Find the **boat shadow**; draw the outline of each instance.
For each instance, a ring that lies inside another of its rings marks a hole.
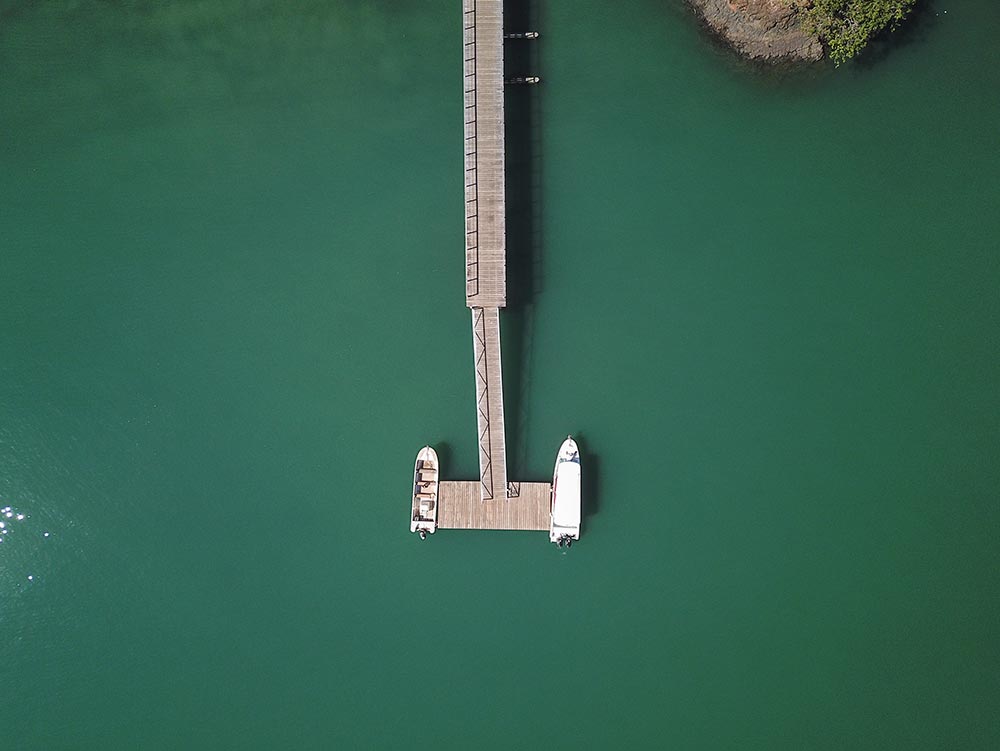
[[[601,461],[598,455],[589,451],[587,447],[585,436],[581,434],[575,437],[580,453],[582,475],[581,492],[582,514],[584,519],[596,516],[599,512],[601,493]]]

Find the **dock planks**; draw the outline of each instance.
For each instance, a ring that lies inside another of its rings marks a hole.
[[[481,491],[481,500],[488,501],[504,497],[507,484],[503,393],[500,339],[499,308],[472,308],[472,317],[477,409],[477,420]]]
[[[511,498],[500,497],[491,502],[483,502],[480,497],[480,487],[477,481],[444,481],[439,484],[439,498],[438,527],[444,529],[530,530],[535,531],[547,531],[550,527],[550,501],[551,485],[547,483],[512,483],[510,487]]]
[[[464,86],[466,273],[466,307],[499,308],[506,304],[505,233],[504,109],[503,48],[503,0],[463,0]]]
[[[505,497],[507,484],[500,343],[499,310],[506,304],[503,36],[503,0],[463,0],[466,269],[466,306],[471,308],[475,370],[481,501],[485,502]]]

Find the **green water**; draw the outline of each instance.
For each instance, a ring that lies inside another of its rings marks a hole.
[[[452,479],[477,475],[470,325],[464,306],[460,11],[457,2],[100,2],[0,3],[0,507],[10,507],[0,552],[0,747],[7,749],[258,749],[363,748],[993,749],[1000,745],[998,607],[1000,175],[1000,6],[990,0],[941,1],[863,65],[761,74],[714,48],[679,2],[543,2],[516,11],[542,32],[535,54],[512,50],[511,66],[544,76],[541,88],[510,92],[511,276],[519,288],[504,320],[510,460],[516,479],[545,480],[561,438],[573,431],[584,449],[588,513],[580,545],[561,553],[540,533],[440,533],[424,544],[407,533],[410,471],[420,445],[437,445]]]

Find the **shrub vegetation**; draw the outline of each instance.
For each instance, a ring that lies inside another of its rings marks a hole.
[[[819,36],[826,47],[831,59],[838,65],[859,53],[873,36],[885,29],[893,30],[908,15],[917,0],[812,0],[802,3],[806,30]]]

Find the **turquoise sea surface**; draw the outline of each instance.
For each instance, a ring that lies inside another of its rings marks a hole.
[[[464,306],[461,4],[404,0],[252,0],[4,2],[0,3],[0,749],[995,749],[1000,747],[1000,253],[1000,6],[992,0],[928,1],[907,26],[851,65],[760,71],[717,47],[679,0],[509,2],[510,27],[540,30],[538,42],[509,42],[509,73],[541,75],[542,85],[508,91],[509,307],[503,318],[509,462],[514,480],[547,480],[561,439],[573,432],[584,451],[584,538],[566,553],[540,533],[440,532],[424,543],[406,531],[413,456],[426,442],[438,447],[449,479],[477,477],[471,326]]]

